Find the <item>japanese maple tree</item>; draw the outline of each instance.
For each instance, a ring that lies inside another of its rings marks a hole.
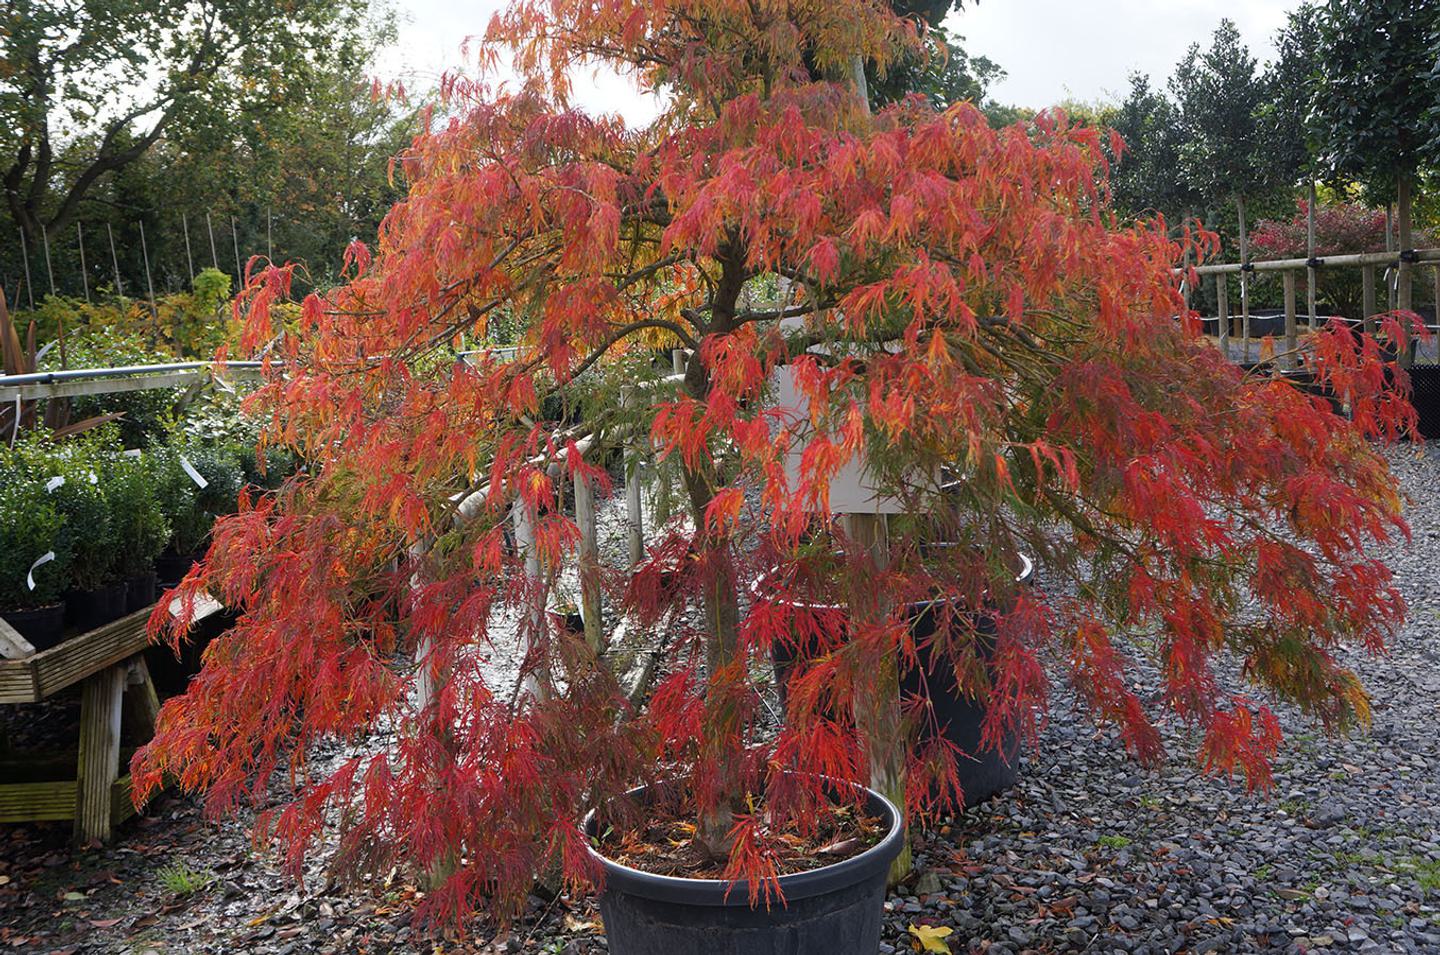
[[[994,669],[976,665],[975,637],[962,622],[926,648],[952,662],[961,686],[988,695],[987,746],[1039,725],[1051,666],[1142,760],[1161,757],[1160,739],[1126,672],[1141,654],[1160,663],[1169,706],[1203,730],[1202,763],[1263,785],[1281,733],[1265,698],[1293,700],[1333,730],[1366,719],[1366,695],[1334,654],[1343,642],[1377,649],[1403,616],[1403,602],[1369,547],[1405,530],[1390,473],[1365,436],[1398,436],[1412,415],[1368,342],[1336,327],[1313,337],[1319,375],[1352,398],[1353,423],[1279,379],[1245,376],[1203,341],[1183,311],[1171,267],[1185,251],[1161,225],[1120,228],[1111,214],[1100,134],[1052,113],[998,132],[969,104],[938,112],[916,97],[872,115],[852,84],[862,62],[877,72],[920,43],[916,27],[877,2],[821,0],[522,0],[489,26],[482,63],[507,51],[520,83],[449,80],[445,109],[399,161],[410,186],[371,246],[352,246],[345,285],[304,299],[299,326],[277,333],[270,310],[289,293],[289,269],[257,262],[240,305],[249,344],[285,357],[250,403],[272,422],[266,440],[296,447],[318,465],[218,523],[209,556],[179,587],[182,600],[208,590],[241,613],[185,694],[165,704],[154,741],[135,757],[138,799],[172,775],[219,813],[263,796],[282,767],[298,788],[265,825],[297,862],[328,825],[339,829],[338,872],[355,874],[405,863],[446,874],[425,905],[448,915],[515,913],[539,871],[594,878],[577,822],[587,809],[647,781],[680,779],[702,843],[730,876],[765,883],[777,819],[806,820],[826,778],[868,782],[872,765],[896,755],[867,731],[867,706],[900,705],[911,733],[926,722],[925,694],[890,703],[873,674],[918,655],[903,605],[935,594],[996,610]],[[626,693],[607,645],[535,625],[542,586],[505,537],[512,501],[530,515],[542,578],[575,559],[581,534],[561,499],[568,478],[609,482],[589,444],[652,440],[678,465],[691,519],[668,522],[639,566],[602,575],[616,606],[669,639],[653,693]],[[792,683],[784,726],[767,726],[755,674],[774,641],[800,641],[799,598],[871,609]],[[878,491],[905,503],[884,565],[847,543],[828,512],[829,479],[860,455]],[[568,106],[570,77],[599,60],[666,97],[662,117],[640,130]],[[903,750],[910,813],[955,799],[957,752],[933,735]],[[396,731],[394,745],[315,773],[306,756],[323,739],[353,740],[381,728]],[[695,351],[678,388],[648,372],[653,347],[677,343]],[[1055,591],[1017,593],[1009,583],[1017,552],[1038,555]],[[809,405],[804,417],[771,401],[772,374],[787,365]],[[1238,656],[1255,694],[1232,693],[1211,668],[1222,651]],[[542,412],[585,395],[581,420]],[[753,603],[743,596],[764,568],[774,584]],[[615,400],[617,382],[643,383],[640,402]],[[1185,238],[1197,261],[1214,237]],[[154,627],[184,635],[160,613]]]

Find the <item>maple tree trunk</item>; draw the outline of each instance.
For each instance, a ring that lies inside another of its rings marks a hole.
[[[890,648],[868,671],[869,680],[857,679],[853,714],[869,767],[869,786],[894,803],[900,814],[903,844],[888,873],[888,884],[895,885],[909,875],[912,860],[905,814],[905,761],[907,749],[903,731],[899,692],[898,649]],[[884,515],[853,513],[846,515],[847,532],[853,542],[869,553],[868,565],[878,572],[888,566],[888,537]],[[883,592],[877,592],[863,581],[857,581],[852,593],[850,613],[854,624],[882,620],[889,609]]]

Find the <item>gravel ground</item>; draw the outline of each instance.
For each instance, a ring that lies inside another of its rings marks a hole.
[[[912,951],[911,926],[949,926],[953,952],[1440,952],[1440,602],[1440,509],[1426,499],[1440,486],[1440,447],[1388,451],[1406,493],[1414,539],[1389,555],[1411,609],[1411,620],[1386,657],[1350,659],[1374,697],[1374,727],[1366,736],[1326,739],[1294,711],[1281,712],[1287,738],[1270,795],[1247,793],[1242,782],[1202,777],[1188,758],[1195,743],[1182,725],[1161,727],[1176,758],[1155,773],[1139,770],[1109,733],[1097,732],[1059,689],[1037,752],[1025,755],[1017,789],[920,838],[917,881],[889,901],[882,951]],[[281,877],[274,861],[251,851],[243,821],[204,825],[192,800],[171,796],[104,850],[68,851],[66,826],[0,827],[0,949],[21,952],[428,952],[436,950],[410,927],[406,908],[415,890],[394,877],[376,879],[370,892],[331,891],[317,874],[299,888]],[[478,927],[469,938],[447,942],[443,951],[594,953],[606,951],[592,903],[563,898],[535,902],[529,923],[502,939]],[[1140,673],[1141,692],[1154,693],[1155,674]]]

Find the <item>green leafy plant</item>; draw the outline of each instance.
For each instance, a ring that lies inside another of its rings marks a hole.
[[[100,485],[104,468],[102,448],[114,435],[103,435],[57,443],[38,431],[24,438],[9,452],[13,467],[26,481],[50,489],[45,493],[63,520],[57,539],[72,554],[71,581],[75,589],[83,591],[99,588],[117,579],[119,562],[117,540],[104,493]]]
[[[119,573],[128,578],[146,574],[169,540],[171,533],[170,524],[162,507],[151,469],[143,459],[111,453],[107,461],[103,488],[116,541]]]
[[[207,887],[213,880],[213,875],[193,868],[185,860],[179,860],[157,869],[157,876],[164,887],[172,894],[178,896],[186,896],[191,895]]]
[[[41,483],[29,478],[11,463],[0,461],[0,611],[31,609],[56,603],[68,587],[71,560],[68,539],[63,533],[64,519]],[[57,555],[53,560],[31,571],[33,562],[51,550]],[[33,578],[36,585],[33,590],[28,587],[27,576]]]

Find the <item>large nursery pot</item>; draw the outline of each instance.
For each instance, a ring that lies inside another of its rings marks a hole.
[[[73,592],[66,599],[66,617],[69,624],[82,632],[98,628],[117,619],[126,613],[126,582],[121,580],[90,590]]]
[[[14,610],[6,611],[0,616],[35,648],[37,652],[56,646],[64,639],[65,606],[62,602],[26,610]]]
[[[153,571],[146,574],[142,574],[128,579],[126,585],[126,613],[132,613],[149,606],[155,602],[157,590],[157,575]]]
[[[155,570],[157,579],[160,585],[167,588],[173,587],[180,582],[204,554],[200,551],[182,554],[167,550],[155,559]]]
[[[878,952],[888,869],[904,844],[899,812],[891,802],[867,788],[867,811],[885,820],[886,836],[863,853],[834,864],[779,878],[783,899],[751,906],[746,883],[655,875],[612,861],[592,847],[599,828],[598,814],[592,811],[584,821],[584,832],[591,841],[591,853],[605,870],[600,905],[611,955],[874,955]],[[644,800],[646,791],[638,788],[629,795]]]
[[[1019,733],[1010,732],[999,747],[981,748],[982,730],[988,711],[985,701],[959,690],[947,661],[934,659],[928,641],[947,614],[970,615],[979,641],[978,654],[993,676],[993,658],[996,647],[996,624],[992,613],[970,611],[946,601],[926,601],[910,605],[908,615],[913,637],[917,643],[921,666],[906,668],[900,675],[901,693],[915,695],[927,692],[940,732],[963,754],[957,760],[957,772],[966,808],[972,807],[1014,786],[1018,779]],[[809,654],[806,647],[774,642],[771,650],[778,688],[783,705],[791,673]],[[1015,581],[1025,586],[1033,583],[1034,574],[1033,562],[1020,554],[1021,565]],[[833,612],[830,618],[837,626],[845,626],[844,607],[823,608]]]

